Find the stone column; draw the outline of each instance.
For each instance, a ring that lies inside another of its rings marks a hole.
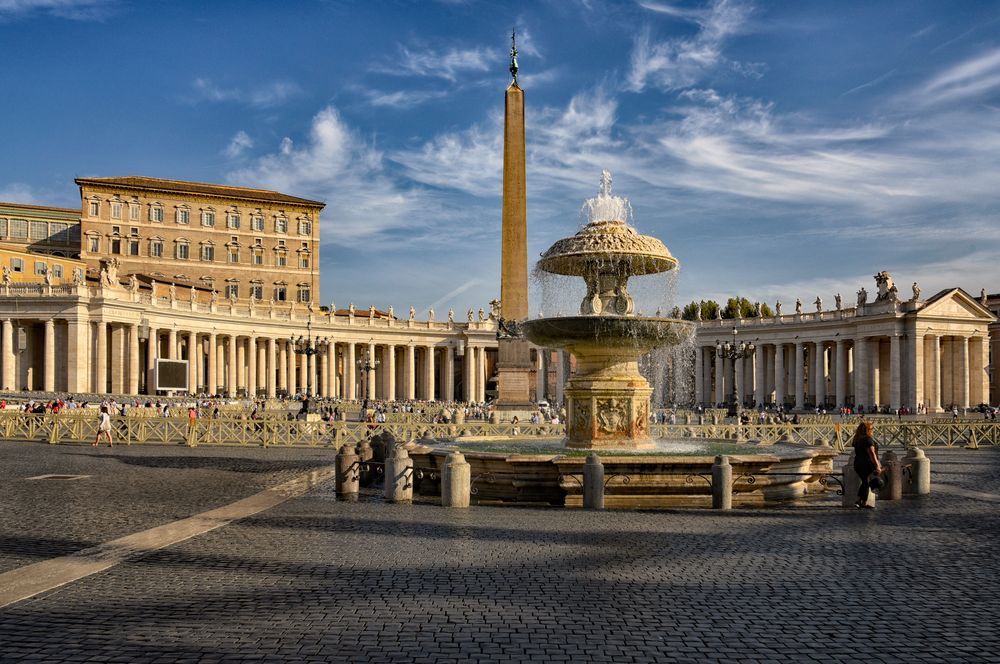
[[[236,354],[236,389],[238,390],[242,388],[245,392],[247,387],[247,365],[246,340],[237,337],[235,338]]]
[[[376,399],[376,383],[377,373],[374,367],[365,375],[365,388],[368,399]],[[376,358],[376,347],[374,343],[370,342],[367,349],[368,365],[374,365]]]
[[[454,401],[455,397],[454,390],[454,358],[452,346],[450,344],[443,347],[444,361],[442,371],[443,374],[442,397],[446,402]]]
[[[847,342],[842,339],[836,341],[835,380],[835,394],[836,402],[835,406],[839,408],[845,406],[846,402],[847,378]]]
[[[315,385],[309,382],[310,375],[310,356],[303,354],[299,366],[299,374],[298,378],[299,384],[299,390],[304,393],[309,392],[315,389]]]
[[[855,400],[855,406],[862,405],[867,409],[872,405],[871,396],[869,392],[870,381],[869,376],[869,351],[866,338],[859,337],[854,340],[854,349],[855,361],[854,372],[855,382],[854,386]]]
[[[986,368],[990,366],[989,359],[989,353],[990,339],[988,335],[980,340],[979,357],[979,361],[977,365],[980,368],[975,378],[981,386],[981,401],[990,403],[989,375]]]
[[[566,370],[563,350],[556,350],[556,384],[555,388],[556,396],[556,401],[559,406],[564,405],[564,387],[566,379]]]
[[[345,368],[345,398],[349,400],[353,400],[357,398],[356,383],[356,376],[355,372],[357,367],[356,358],[356,346],[354,342],[348,342],[346,347]]]
[[[247,386],[247,394],[250,399],[255,399],[257,394],[257,381],[258,377],[257,364],[257,355],[256,337],[251,335],[246,339],[246,359],[248,367]]]
[[[778,407],[783,406],[785,400],[786,388],[785,355],[785,345],[781,343],[775,344],[774,361],[775,402]]]
[[[67,324],[67,390],[72,393],[89,392],[89,371],[90,327],[88,319],[68,319]]]
[[[150,324],[147,342],[146,383],[146,394],[151,395],[156,395],[156,361],[159,356],[159,332],[155,326]]]
[[[138,395],[139,393],[140,355],[139,348],[139,326],[136,322],[128,326],[128,378],[126,388],[126,392],[131,395]]]
[[[486,399],[486,365],[486,347],[479,347],[477,355],[477,375],[476,382],[478,394],[477,401],[484,402]],[[560,386],[560,398],[562,395],[562,389]],[[560,356],[563,354],[560,351]]]
[[[466,343],[465,352],[463,359],[463,368],[464,376],[463,395],[466,402],[470,402],[475,400],[475,384],[474,386],[475,374],[474,370],[475,354],[473,348]],[[539,352],[545,352],[541,348]]]
[[[826,354],[823,340],[815,343],[814,370],[814,380],[816,404],[821,407],[825,404],[826,394]]]
[[[339,360],[337,343],[331,340],[328,345],[328,373],[329,395],[332,399],[341,397],[340,384],[338,376],[339,366]]]
[[[2,321],[2,342],[1,340],[2,350],[3,390],[16,390],[17,388],[15,377],[15,358],[13,328],[12,320],[6,319]]]
[[[395,359],[396,351],[396,346],[392,344],[386,345],[386,369],[387,373],[386,394],[386,399],[392,401],[396,400],[396,363]]]
[[[316,396],[319,390],[318,375],[318,355],[313,355],[308,357],[309,360],[308,365],[308,376],[312,386],[312,395]]]
[[[266,395],[270,383],[273,383],[273,376],[269,378],[268,370],[273,368],[273,364],[268,366],[267,357],[267,353],[268,347],[266,338],[258,337],[256,341],[257,355],[257,388],[258,392],[262,392]]]
[[[318,378],[318,385],[317,394],[323,397],[329,397],[329,359],[327,350],[322,350],[317,356],[319,361]]]
[[[897,409],[901,407],[902,381],[902,374],[903,368],[901,360],[901,340],[899,334],[893,333],[890,337],[890,348],[889,375],[890,385],[890,409]]]
[[[206,390],[209,395],[213,395],[218,393],[217,367],[217,346],[218,342],[216,333],[213,332],[208,334],[208,348]]]
[[[925,401],[924,388],[924,344],[922,335],[915,330],[907,338],[906,368],[907,372],[907,394],[904,405],[910,408],[915,412],[917,407]]]
[[[276,370],[277,352],[277,341],[274,337],[267,338],[267,359],[266,363],[267,369],[267,396],[272,399],[276,397],[277,393],[277,381],[278,379]]]
[[[800,410],[804,408],[804,342],[795,342],[795,365],[794,369],[795,383],[795,409]]]
[[[406,400],[415,400],[415,347],[411,342],[407,347],[404,361],[405,387],[405,394],[404,396]]]
[[[718,357],[716,353],[714,360],[715,397],[715,406],[725,401],[725,363],[723,359]]]
[[[426,400],[431,401],[435,401],[436,383],[435,346],[431,345],[426,347],[425,353],[426,359],[425,368],[426,366],[426,383],[425,387],[426,395]]]
[[[285,391],[286,395],[288,392],[288,341],[283,339],[276,341],[278,348],[277,367],[278,371],[277,373],[278,389]]]
[[[44,361],[43,390],[47,392],[55,392],[55,365],[56,361],[55,352],[55,320],[50,318],[44,321]]]
[[[109,348],[111,380],[111,392],[115,394],[120,394],[124,392],[125,384],[124,366],[126,343],[124,326],[120,324],[111,324],[110,329],[110,339],[111,343]]]
[[[704,392],[704,348],[701,346],[696,346],[695,353],[695,400],[696,404],[703,402]],[[543,398],[539,395],[539,399]]]
[[[544,352],[542,348],[536,348],[535,365],[536,376],[535,387],[535,402],[544,400],[545,379],[544,366]],[[698,392],[697,385],[701,382],[696,378],[696,401]],[[696,356],[696,364],[697,362],[697,354]]]
[[[957,404],[959,408],[969,408],[969,337],[956,337],[958,353],[957,362]]]
[[[177,350],[177,331],[175,327],[171,327],[168,331],[168,340],[167,359],[173,360],[178,358]]]
[[[744,402],[744,382],[745,358],[737,358],[733,360],[733,373],[735,401],[738,406],[742,407]]]
[[[227,357],[228,355],[227,372],[227,393],[230,398],[236,397],[237,393],[237,336],[231,333],[228,337]]]
[[[188,335],[188,339],[187,350],[189,393],[196,394],[198,386],[197,383],[197,370],[198,354],[197,333],[192,331]]]
[[[291,398],[298,392],[297,379],[297,364],[296,360],[297,354],[295,351],[295,346],[293,342],[286,340],[286,351],[287,369],[286,374],[288,394]]]
[[[94,392],[100,394],[104,394],[108,393],[107,376],[108,352],[107,323],[103,320],[97,322],[97,356],[95,359],[95,381]]]
[[[763,344],[758,343],[755,348],[755,382],[754,389],[755,405],[759,408],[764,406],[766,402],[765,393],[765,348]]]

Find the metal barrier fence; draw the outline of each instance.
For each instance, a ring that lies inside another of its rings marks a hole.
[[[185,417],[125,417],[112,418],[114,439],[126,444],[240,445],[330,447],[359,442],[381,432],[390,432],[397,440],[446,439],[461,436],[526,440],[564,436],[564,425],[492,423],[476,421],[459,424],[437,424],[422,422],[389,422],[383,423],[306,421],[265,418],[256,420],[231,417],[189,419]],[[756,441],[763,445],[790,443],[809,445],[828,445],[841,450],[848,444],[853,427],[837,423],[816,424],[729,424],[651,425],[651,435],[656,438]],[[987,421],[914,422],[894,421],[876,424],[875,437],[882,447],[978,446],[983,445],[1000,446],[1000,423]],[[59,443],[90,443],[96,438],[98,419],[92,411],[89,417],[66,413],[40,415],[0,411],[0,434],[4,439]]]

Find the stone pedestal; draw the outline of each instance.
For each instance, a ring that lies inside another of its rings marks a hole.
[[[605,366],[601,363],[595,370],[593,358],[578,365],[579,373],[570,380],[565,391],[568,403],[568,410],[566,447],[581,449],[651,449],[656,445],[649,434],[649,401],[653,390],[639,372],[635,361]]]

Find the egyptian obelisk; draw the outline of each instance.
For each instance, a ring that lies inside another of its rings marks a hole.
[[[520,321],[528,318],[528,272],[524,108],[524,94],[517,82],[518,67],[515,35],[512,34],[511,62],[510,69],[512,80],[505,93],[504,151],[501,267],[501,314],[505,320]],[[531,409],[529,386],[531,369],[529,343],[522,339],[502,339],[499,343],[497,408],[503,411],[525,411]]]

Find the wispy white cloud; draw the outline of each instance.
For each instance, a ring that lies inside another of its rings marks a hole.
[[[488,49],[478,47],[474,48],[451,48],[440,52],[422,45],[412,47],[399,45],[397,56],[372,65],[371,70],[378,73],[409,77],[433,77],[455,82],[462,74],[469,73],[484,72],[496,67],[497,63],[502,61],[497,54]]]
[[[29,184],[13,182],[6,185],[0,186],[0,201],[13,203],[28,204],[44,204],[51,205],[51,203],[43,201],[41,197],[37,195],[33,188]]]
[[[191,101],[199,102],[228,103],[238,103],[260,108],[267,108],[274,107],[301,93],[301,89],[295,82],[280,80],[270,82],[247,89],[233,88],[226,88],[215,84],[212,80],[205,78],[196,78],[193,83],[195,95]]]
[[[661,41],[654,40],[650,26],[640,31],[634,42],[630,60],[630,66],[625,87],[632,92],[642,92],[649,84],[666,91],[690,86],[701,80],[704,75],[723,61],[722,48],[725,40],[744,29],[751,7],[736,0],[715,0],[704,10],[681,9],[672,5],[656,2],[640,3],[643,7],[658,13],[682,18],[695,22],[698,26],[697,34],[689,37],[676,37]]]
[[[850,89],[841,94],[840,96],[844,97],[866,89],[874,87],[889,79],[896,74],[898,68],[894,68],[889,71],[877,77]]]
[[[411,109],[428,102],[446,97],[449,92],[441,90],[405,90],[390,92],[375,90],[365,90],[363,93],[372,106],[400,109]]]
[[[80,21],[99,21],[107,18],[116,10],[117,0],[0,0],[0,21],[26,18],[36,15],[45,15]]]
[[[1000,47],[986,52],[952,66],[929,80],[917,91],[916,95],[919,101],[926,104],[942,102],[952,102],[960,99],[981,96],[1000,87]]]
[[[249,149],[253,147],[254,143],[250,136],[243,130],[239,130],[233,137],[223,153],[231,159],[235,159],[243,155]]]

